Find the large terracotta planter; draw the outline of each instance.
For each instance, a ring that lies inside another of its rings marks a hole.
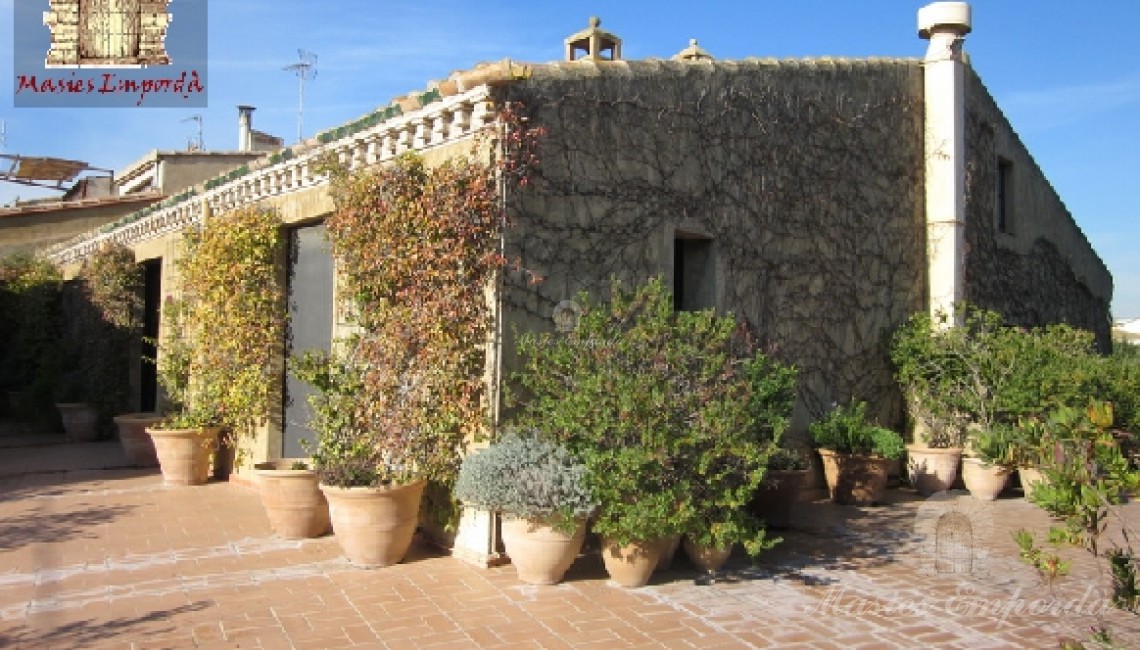
[[[733,549],[732,544],[725,548],[716,548],[696,543],[686,535],[683,542],[683,547],[690,560],[698,569],[708,572],[718,571],[727,561],[731,555]]]
[[[586,519],[579,520],[575,529],[569,533],[559,530],[547,522],[510,517],[503,517],[501,524],[502,539],[507,553],[515,567],[519,580],[528,584],[551,585],[560,582],[579,554],[585,538]]]
[[[155,467],[159,465],[154,443],[151,436],[147,433],[146,429],[160,421],[161,417],[157,413],[149,412],[125,414],[113,417],[118,429],[118,437],[128,462],[132,465],[143,467]]]
[[[217,440],[220,430],[216,428],[178,429],[158,429],[149,426],[146,431],[151,437],[155,448],[161,470],[166,484],[188,486],[205,484],[209,478],[211,467],[211,455],[217,445]]]
[[[1023,490],[1023,495],[1026,500],[1030,499],[1037,484],[1046,482],[1046,478],[1038,468],[1020,467],[1018,471],[1020,483]]]
[[[277,534],[286,539],[300,539],[318,537],[328,532],[330,528],[330,519],[328,502],[320,489],[318,476],[311,469],[291,469],[296,459],[280,459],[280,460],[255,464],[254,472],[258,479],[260,496],[272,529]]]
[[[951,489],[958,475],[958,468],[962,453],[962,448],[935,448],[919,444],[907,445],[907,470],[910,483],[923,497]]]
[[[890,468],[890,460],[883,457],[851,455],[820,448],[819,451],[831,500],[836,503],[846,505],[868,505],[881,500],[885,490]]]
[[[90,442],[96,440],[98,436],[98,431],[96,427],[98,417],[98,413],[94,407],[85,403],[57,403],[56,406],[60,414],[66,437],[73,442]]]
[[[604,565],[612,580],[622,587],[633,588],[641,587],[648,583],[658,563],[659,553],[659,544],[657,540],[636,542],[625,545],[603,538],[601,551]]]
[[[792,518],[792,509],[797,501],[808,476],[808,470],[768,470],[748,506],[749,512],[755,516],[765,521],[767,528],[781,529],[790,527]]]
[[[680,545],[682,536],[680,534],[663,537],[658,540],[658,560],[654,570],[665,571],[671,568],[675,554]]]
[[[965,486],[972,496],[981,500],[992,501],[1002,492],[1007,484],[1011,473],[1009,469],[998,465],[987,464],[982,460],[975,457],[967,456],[962,458],[962,478]]]
[[[409,548],[418,523],[419,509],[425,482],[417,481],[412,483],[375,488],[363,487],[341,488],[321,484],[320,488],[328,500],[331,521],[336,539],[351,563],[367,567],[384,567],[399,563]]]

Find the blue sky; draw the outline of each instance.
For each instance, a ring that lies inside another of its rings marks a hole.
[[[926,2],[903,0],[856,2],[845,0],[707,0],[701,4],[671,0],[524,2],[501,0],[338,0],[321,3],[297,0],[208,0],[208,108],[13,108],[13,83],[0,84],[0,115],[8,134],[0,153],[77,158],[100,167],[119,169],[153,149],[184,149],[198,127],[184,119],[201,113],[207,149],[234,149],[237,141],[236,104],[255,105],[254,128],[296,140],[298,79],[282,68],[297,61],[299,47],[317,54],[317,77],[305,85],[305,135],[352,120],[401,95],[481,61],[505,58],[541,62],[562,58],[562,38],[586,26],[589,15],[600,15],[604,28],[622,37],[625,58],[669,57],[695,38],[717,58],[833,56],[922,57],[926,44],[916,36],[915,13]],[[1074,3],[1069,0],[977,0],[973,4],[974,30],[965,43],[974,67],[1115,277],[1114,317],[1140,317],[1140,179],[1140,49],[1134,32],[1140,23],[1140,1],[1120,0]],[[0,72],[12,79],[14,3],[48,6],[46,0],[0,0]],[[36,193],[23,186],[0,182],[0,204]],[[207,0],[174,0],[172,34],[178,27],[179,3]]]

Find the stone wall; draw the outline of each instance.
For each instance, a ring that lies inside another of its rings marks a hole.
[[[771,61],[750,60],[736,63],[624,62],[601,64],[578,63],[536,67],[528,80],[516,82],[501,91],[506,98],[523,101],[534,120],[550,129],[540,149],[541,165],[531,189],[511,197],[507,252],[523,269],[508,276],[504,356],[507,370],[515,365],[513,330],[551,329],[554,305],[582,290],[604,297],[612,275],[629,284],[659,274],[672,281],[675,237],[706,237],[714,288],[697,297],[705,304],[738,314],[754,326],[763,344],[777,357],[800,367],[798,429],[836,402],[854,397],[870,400],[885,423],[901,425],[902,409],[886,355],[887,336],[912,313],[925,309],[925,233],[922,192],[922,73],[917,60]]]
[[[967,227],[966,294],[969,301],[1003,313],[1011,323],[1028,326],[1061,321],[1094,332],[1101,347],[1107,350],[1111,340],[1109,308],[1113,291],[1111,275],[976,74],[971,70],[967,72]],[[999,160],[1005,163],[1007,181],[1006,228],[998,226]]]

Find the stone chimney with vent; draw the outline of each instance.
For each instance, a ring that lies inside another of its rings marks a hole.
[[[601,19],[595,16],[590,18],[588,28],[572,35],[565,39],[565,53],[566,61],[584,60],[595,61],[616,61],[621,59],[621,39],[615,35],[600,29]]]
[[[931,314],[953,314],[955,305],[965,300],[965,106],[964,89],[965,67],[963,48],[965,36],[972,30],[970,5],[964,2],[935,2],[918,10],[918,35],[930,41],[924,61],[925,202],[926,208],[929,309]]]

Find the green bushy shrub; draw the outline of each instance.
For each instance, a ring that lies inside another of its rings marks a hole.
[[[812,423],[809,427],[810,434],[819,447],[850,455],[872,455],[892,459],[900,457],[905,448],[901,435],[891,430],[869,423],[866,418],[866,402],[853,400],[845,405],[838,405],[830,410],[825,417]]]
[[[686,533],[719,548],[738,541],[755,554],[767,546],[762,523],[746,514],[745,507],[766,471],[768,458],[791,413],[795,370],[759,353],[736,318],[704,312],[674,311],[672,297],[659,278],[630,291],[614,281],[609,303],[597,303],[584,294],[577,297],[582,313],[576,329],[567,333],[523,334],[518,342],[524,368],[515,375],[518,425],[535,429],[566,446],[586,464],[599,508],[593,530],[622,543]]]

